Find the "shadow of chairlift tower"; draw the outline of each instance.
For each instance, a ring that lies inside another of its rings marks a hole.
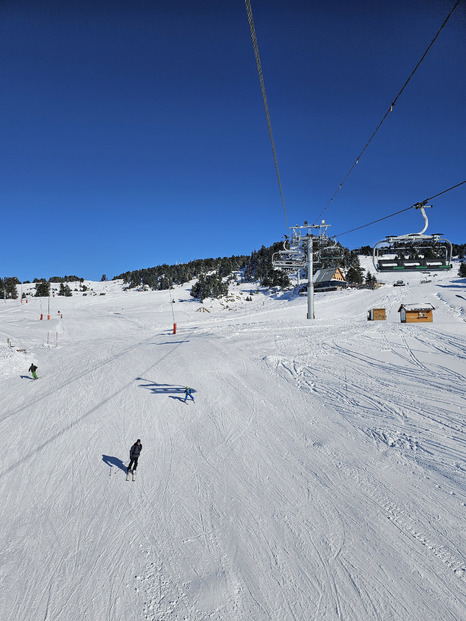
[[[169,396],[171,398],[184,401],[186,386],[166,384],[154,382],[143,378],[136,378],[136,381],[149,382],[144,384],[139,384],[139,388],[144,388],[150,391],[152,394],[165,395]],[[198,391],[190,387],[192,394],[194,394]]]

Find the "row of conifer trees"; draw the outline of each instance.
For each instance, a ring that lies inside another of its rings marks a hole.
[[[249,255],[234,255],[230,257],[223,257],[194,260],[190,262],[172,265],[164,264],[149,268],[125,272],[113,278],[122,279],[128,288],[133,288],[146,286],[154,290],[164,290],[197,279],[190,294],[195,298],[220,297],[228,292],[227,277],[233,278],[233,273],[240,272],[243,282],[258,282],[261,286],[285,288],[290,285],[289,276],[283,271],[274,269],[272,265],[272,255],[284,248],[282,242],[277,242],[268,247],[263,246]],[[372,254],[372,250],[368,245],[352,251],[340,245],[340,256],[331,265],[342,269],[347,282],[351,284],[375,284],[376,277],[361,268],[358,254]],[[81,291],[87,290],[83,283],[84,279],[76,276],[66,276],[47,279],[35,279],[36,289],[35,296],[47,298],[50,294],[51,283],[61,283],[58,295],[69,296],[73,293],[67,282],[80,282]],[[0,279],[0,298],[14,299],[18,297],[17,286],[21,282],[15,277]],[[466,244],[454,245],[455,256],[463,257],[466,251]],[[466,264],[461,262],[458,276],[466,278]],[[107,280],[105,275],[101,280]]]

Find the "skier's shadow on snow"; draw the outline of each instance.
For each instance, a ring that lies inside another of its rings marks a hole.
[[[29,376],[23,375],[21,375],[20,378],[22,379],[26,379],[33,380],[33,378]]]
[[[123,462],[119,459],[115,457],[106,455],[102,455],[102,461],[106,464],[111,468],[114,466],[118,467],[126,473],[127,469],[127,468]]]
[[[191,401],[191,399],[185,400],[185,397],[181,397],[170,395],[169,394],[169,398],[183,402]],[[192,390],[190,391],[193,393],[196,391]]]
[[[149,382],[149,383],[145,384],[140,384],[139,387],[148,389],[154,394],[164,394],[168,395],[172,398],[180,400],[184,400],[184,397],[186,386],[175,385],[165,384],[160,384],[155,382],[151,382],[142,378],[136,378],[137,381]],[[192,394],[197,390],[191,389]],[[183,395],[183,397],[179,396],[172,396],[175,395]]]

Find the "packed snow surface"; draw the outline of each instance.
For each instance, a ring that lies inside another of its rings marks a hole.
[[[0,300],[1,508],[0,618],[4,621],[204,621],[457,621],[466,619],[465,488],[466,287],[456,274],[403,274],[409,285],[393,287],[400,275],[379,275],[386,284],[376,290],[349,290],[315,294],[316,320],[306,320],[307,298],[261,290],[246,301],[253,285],[231,285],[230,299],[194,301],[187,286],[159,292],[124,291],[122,282],[86,283],[92,291],[52,299]],[[401,324],[398,310],[401,303],[430,303],[435,307],[433,324]],[[140,437],[143,447],[136,481],[125,481],[130,447]],[[386,321],[367,321],[367,310],[382,307],[388,312]],[[183,403],[186,384],[193,388],[195,402]],[[38,381],[27,372],[32,361],[38,366]]]

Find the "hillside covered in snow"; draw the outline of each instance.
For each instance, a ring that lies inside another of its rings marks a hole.
[[[229,297],[200,303],[191,297],[189,285],[163,291],[125,291],[122,281],[87,283],[88,291],[61,298],[0,301],[1,500],[0,618],[4,621],[176,621],[460,621],[466,617],[465,510],[466,281],[455,273],[403,275],[405,286],[393,287],[399,275],[383,274],[380,289],[346,290],[315,294],[315,321],[306,320],[307,298],[239,283],[231,285]],[[434,323],[400,324],[400,304],[432,304]],[[139,437],[143,446],[136,482],[125,480],[130,448]],[[370,308],[386,308],[386,321],[367,321]],[[195,402],[183,402],[186,384],[193,388]],[[39,380],[33,382],[28,367],[37,364]]]

